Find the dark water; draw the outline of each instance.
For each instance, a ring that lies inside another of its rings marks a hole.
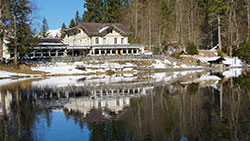
[[[187,77],[183,76],[167,81],[153,79],[150,75],[144,76],[134,76],[114,81],[115,78],[104,84],[100,78],[90,81],[85,78],[77,78],[75,85],[69,85],[70,82],[63,86],[58,85],[65,82],[59,80],[73,80],[73,77],[69,79],[64,78],[60,78],[44,80],[29,80],[6,85],[1,87],[0,140],[53,140],[57,141],[68,140],[110,140],[114,141],[121,140],[220,140],[250,140],[250,76],[246,71],[243,75],[236,77],[226,77],[219,73],[199,74],[195,73]],[[209,80],[200,79],[196,81],[204,75],[204,78],[213,77]],[[164,73],[159,75],[167,76]]]

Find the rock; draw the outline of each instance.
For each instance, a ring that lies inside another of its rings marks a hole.
[[[165,45],[164,46],[164,53],[170,56],[171,56],[175,57],[180,55],[184,53],[185,51],[185,47],[182,43],[174,42],[176,41],[168,43]]]

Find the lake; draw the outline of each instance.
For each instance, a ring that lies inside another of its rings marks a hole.
[[[0,140],[21,140],[56,141],[95,140],[110,140],[114,141],[121,140],[180,140],[184,141],[189,140],[250,140],[250,75],[248,71],[240,69],[231,69],[233,70],[213,71],[192,71],[139,74],[118,74],[110,76],[105,75],[87,76],[68,76],[37,78],[6,79],[0,80],[1,103],[0,114]]]

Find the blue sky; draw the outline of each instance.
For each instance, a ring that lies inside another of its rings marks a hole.
[[[36,12],[38,15],[37,19],[38,27],[39,29],[39,24],[41,25],[43,17],[45,17],[47,20],[49,27],[49,29],[56,29],[61,28],[62,23],[65,23],[67,27],[69,24],[71,19],[75,17],[75,14],[77,10],[79,11],[80,15],[81,18],[84,10],[83,6],[84,4],[84,0],[33,0],[38,10]]]

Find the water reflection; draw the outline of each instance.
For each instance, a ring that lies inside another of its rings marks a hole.
[[[249,117],[250,103],[250,74],[242,75],[241,70],[229,70],[221,73],[209,72],[190,73],[184,72],[179,74],[173,73],[170,74],[166,73],[141,75],[109,76],[96,76],[91,78],[85,77],[63,77],[31,80],[24,82],[16,83],[10,87],[10,85],[1,86],[0,136],[0,140],[78,140],[82,139],[99,140],[179,140],[183,139],[194,140],[249,140],[250,131],[249,126],[250,121]]]

